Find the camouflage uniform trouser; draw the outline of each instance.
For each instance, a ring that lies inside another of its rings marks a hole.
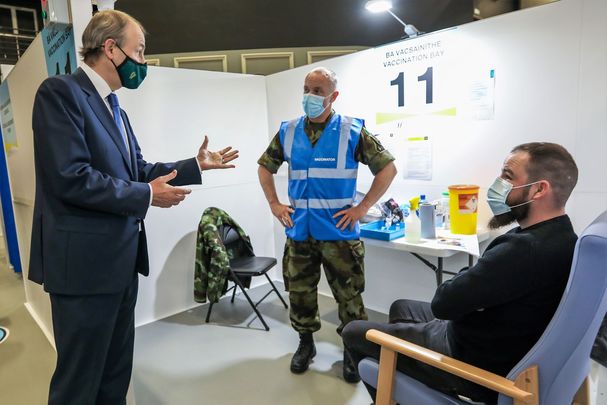
[[[311,333],[320,329],[321,325],[317,300],[317,287],[321,276],[320,271],[321,263],[333,295],[338,304],[338,312],[341,323],[337,330],[339,334],[347,323],[353,320],[367,320],[361,294],[364,290],[364,243],[359,240],[329,241],[318,241],[310,237],[307,241],[300,242],[287,239],[283,258],[283,273],[286,289],[289,293],[290,305],[290,318],[293,328],[300,333]]]

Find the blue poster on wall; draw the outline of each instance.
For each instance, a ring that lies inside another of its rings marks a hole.
[[[61,74],[70,74],[76,70],[77,66],[77,62],[75,45],[72,24],[54,23],[44,28],[42,34],[43,44],[48,73],[49,77]]]
[[[7,162],[5,152],[4,150],[0,149],[0,199],[4,228],[4,232],[6,239],[9,260],[15,272],[22,272],[17,235],[15,219],[12,202],[11,191],[8,173]],[[3,134],[0,130],[0,139],[3,139]]]
[[[5,81],[0,84],[0,138],[5,149],[0,149],[0,198],[1,210],[4,227],[4,235],[5,235],[9,260],[16,272],[21,272],[21,266],[13,207],[5,151],[10,151],[10,149],[17,146],[17,141],[13,117],[8,86],[8,82]]]
[[[0,121],[2,125],[2,132],[5,150],[8,151],[12,148],[17,146],[17,141],[9,92],[8,86],[8,82],[6,80],[0,84]]]

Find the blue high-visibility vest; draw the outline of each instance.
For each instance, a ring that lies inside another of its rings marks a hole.
[[[317,240],[351,240],[359,238],[360,231],[358,222],[351,231],[349,226],[343,231],[335,227],[341,217],[333,218],[334,213],[353,205],[356,189],[358,163],[355,158],[355,152],[364,123],[362,119],[348,117],[334,114],[314,147],[304,131],[305,117],[282,123],[280,130],[280,139],[285,159],[289,165],[289,174],[288,191],[290,203],[295,211],[292,215],[294,226],[286,229],[286,236],[296,241],[304,241],[310,236]]]

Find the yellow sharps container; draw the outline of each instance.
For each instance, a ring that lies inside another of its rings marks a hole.
[[[451,230],[452,234],[462,234],[469,235],[476,234],[477,218],[478,196],[479,186],[473,185],[453,185],[449,187],[449,199]]]

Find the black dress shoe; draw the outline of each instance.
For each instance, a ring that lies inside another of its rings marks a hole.
[[[358,383],[361,379],[356,366],[350,356],[348,352],[344,349],[343,370],[343,377],[346,382],[351,383]]]
[[[298,348],[292,358],[290,368],[291,372],[296,374],[300,374],[304,372],[308,369],[309,365],[316,354],[315,346],[311,332],[306,334],[300,334],[300,342]]]

